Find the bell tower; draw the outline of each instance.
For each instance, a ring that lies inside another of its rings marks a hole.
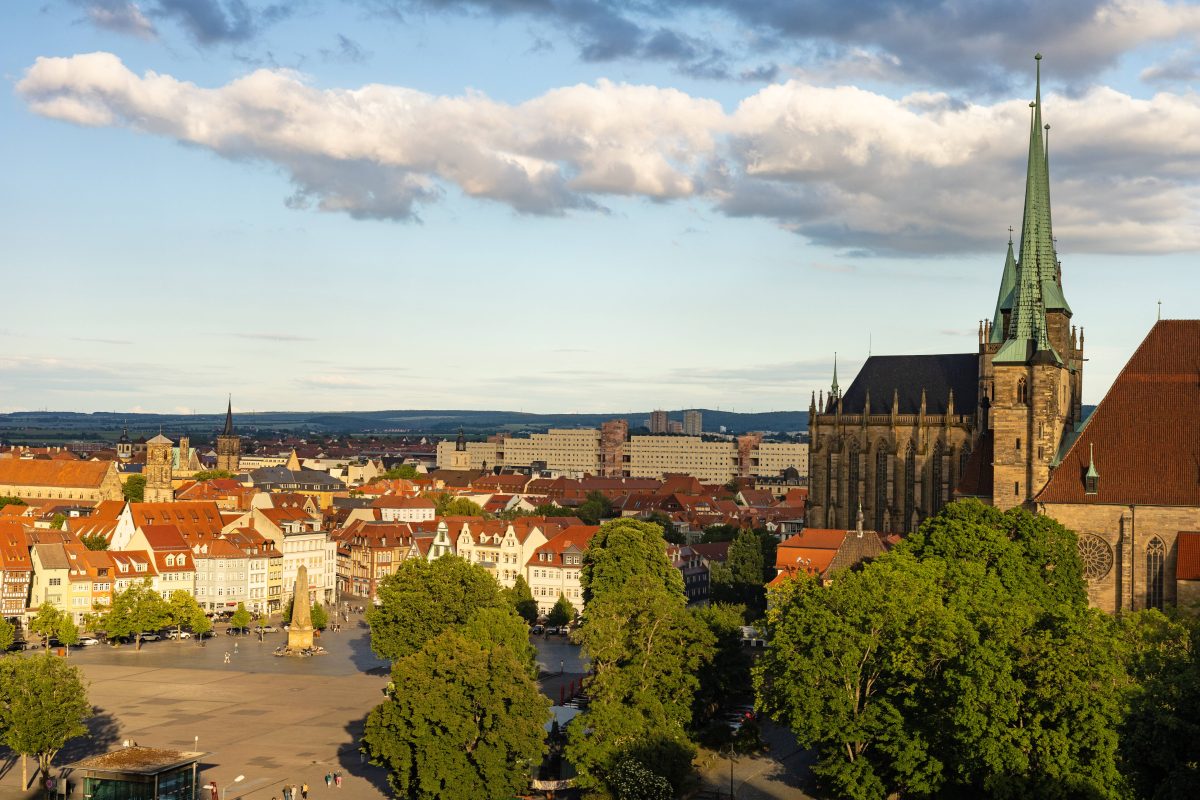
[[[240,437],[235,434],[232,416],[231,395],[227,407],[227,413],[223,430],[216,438],[216,451],[217,455],[216,468],[234,474],[238,473],[240,457]]]
[[[172,502],[174,498],[172,480],[173,442],[161,433],[148,441],[146,448],[146,461],[143,473],[145,477],[144,502],[153,503]]]
[[[1050,125],[1042,125],[1039,53],[1035,99],[1031,104],[1031,122],[1024,210],[1018,257],[1013,264],[1011,246],[993,319],[982,335],[981,392],[989,395],[988,426],[993,437],[993,504],[1002,509],[1028,504],[1046,483],[1064,435],[1080,421],[1083,353],[1081,337],[1070,324],[1072,313],[1062,289],[1061,268],[1052,231],[1046,142]]]

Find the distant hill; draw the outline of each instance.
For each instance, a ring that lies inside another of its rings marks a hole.
[[[469,434],[537,432],[553,427],[595,427],[612,418],[625,418],[633,429],[642,426],[651,412],[579,414],[538,414],[493,410],[384,410],[341,412],[264,412],[236,414],[235,422],[240,433],[332,434],[399,433],[445,435],[461,428]],[[123,414],[108,412],[86,413],[39,411],[0,414],[0,441],[26,443],[45,442],[50,443],[80,439],[116,439],[126,424],[132,437],[157,433],[160,429],[169,436],[185,433],[202,439],[214,435],[224,421],[224,414]],[[798,432],[807,430],[807,411],[744,413],[702,409],[705,432],[715,432],[723,425],[730,434],[754,431]],[[670,412],[669,419],[682,421],[682,411]]]

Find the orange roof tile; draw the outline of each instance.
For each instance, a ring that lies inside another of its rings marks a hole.
[[[1200,580],[1200,532],[1179,532],[1177,539],[1177,555],[1176,580]]]
[[[27,486],[51,486],[56,487],[96,489],[101,485],[113,463],[108,461],[71,461],[5,458],[0,460],[0,485]]]

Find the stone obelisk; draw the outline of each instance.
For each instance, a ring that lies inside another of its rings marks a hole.
[[[288,632],[288,650],[293,652],[313,648],[313,631],[309,598],[307,570],[303,564],[297,568],[296,580],[293,597],[293,606],[290,626]]]

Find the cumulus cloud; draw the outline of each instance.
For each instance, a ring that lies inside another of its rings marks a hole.
[[[815,242],[860,253],[909,255],[994,250],[1008,225],[1020,222],[1029,110],[1024,99],[970,105],[941,94],[919,93],[898,99],[852,87],[820,87],[796,81],[761,88],[728,113],[715,101],[671,89],[608,82],[558,88],[518,104],[505,104],[476,92],[442,97],[404,87],[374,84],[355,89],[317,89],[291,70],[259,70],[215,89],[152,72],[137,76],[111,54],[95,53],[64,58],[39,58],[16,87],[35,113],[83,126],[121,126],[210,150],[224,158],[257,160],[282,167],[295,185],[287,204],[366,218],[408,220],[449,191],[506,205],[521,213],[547,215],[602,208],[610,196],[635,196],[657,201],[702,197],[727,215],[769,218]],[[1200,97],[1165,92],[1143,100],[1103,87],[1072,97],[1048,96],[1045,118],[1065,121],[1050,136],[1056,231],[1066,252],[1172,252],[1200,248],[1196,216],[1200,198]]]
[[[574,39],[584,60],[644,59],[673,62],[692,74],[708,71],[708,77],[772,78],[755,66],[742,63],[772,49],[797,64],[831,62],[857,72],[884,63],[891,66],[882,79],[933,79],[943,84],[999,87],[1007,84],[1014,70],[1024,74],[1031,48],[1053,48],[1062,76],[1079,77],[1111,65],[1127,50],[1200,33],[1200,10],[1185,3],[1162,0],[1066,0],[1052,4],[1030,0],[874,0],[854,3],[836,0],[630,0],[583,2],[576,0],[361,0],[369,7],[398,17],[423,12],[488,14],[499,18],[519,17],[558,27]],[[711,40],[687,33],[694,30],[723,32],[723,39]],[[729,69],[736,61],[741,71]]]

